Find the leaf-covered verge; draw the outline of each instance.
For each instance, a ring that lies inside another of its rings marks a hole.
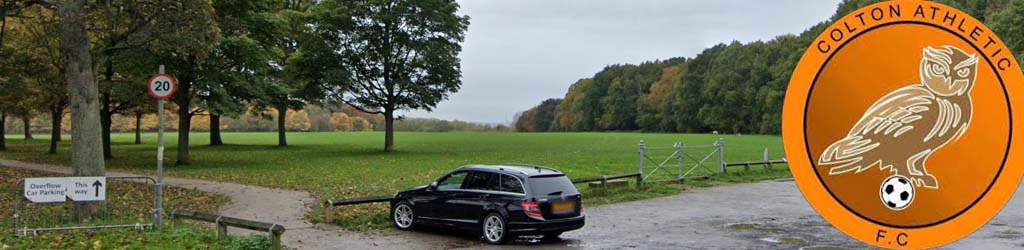
[[[119,230],[79,231],[31,234],[19,236],[12,227],[14,199],[19,199],[19,228],[83,225],[95,225],[151,223],[152,185],[108,179],[107,202],[99,219],[88,221],[77,221],[70,216],[71,204],[30,204],[21,197],[19,183],[23,178],[42,177],[58,177],[62,175],[4,167],[0,167],[0,212],[0,249],[263,249],[268,245],[266,238],[261,236],[217,238],[213,231],[188,224],[170,226],[158,231],[138,231],[129,229]],[[227,200],[223,196],[194,190],[170,187],[165,189],[165,207],[212,212]],[[253,246],[263,246],[264,248],[253,248]]]

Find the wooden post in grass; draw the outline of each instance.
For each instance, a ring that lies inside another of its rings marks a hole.
[[[281,238],[283,231],[274,231],[272,226],[272,230],[269,231],[269,238],[271,245],[272,249],[279,250],[277,249],[282,249],[282,245]]]
[[[218,217],[215,222],[217,226],[217,236],[220,237],[227,237],[228,235],[227,229],[228,225],[224,223],[221,223],[220,221],[222,217]]]
[[[334,207],[333,202],[332,200],[328,200],[325,205],[325,208],[323,212],[324,221],[327,223],[333,223],[333,213]]]
[[[644,140],[640,140],[639,147],[639,174],[637,178],[637,183],[638,187],[642,185],[643,179],[642,175],[643,176],[645,169],[645,145]]]

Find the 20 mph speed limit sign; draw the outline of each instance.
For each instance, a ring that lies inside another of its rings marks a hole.
[[[165,100],[171,97],[175,92],[177,83],[174,77],[168,74],[156,74],[149,80],[148,85],[148,89],[151,96],[157,99]]]

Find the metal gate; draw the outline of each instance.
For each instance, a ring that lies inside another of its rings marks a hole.
[[[15,234],[20,235],[37,234],[43,232],[81,230],[132,228],[140,230],[152,229],[160,215],[157,209],[156,180],[150,177],[140,176],[130,176],[126,177],[107,177],[107,193],[105,202],[94,202],[99,204],[98,214],[95,218],[87,219],[78,219],[73,216],[76,202],[72,201],[49,203],[31,203],[23,195],[24,179],[20,180],[16,190],[8,190],[10,197],[8,201],[13,202],[13,210],[11,228]],[[130,185],[144,185],[150,187],[140,192],[138,188]],[[150,201],[143,202],[147,206],[139,206],[137,201],[141,199]]]
[[[715,174],[716,169],[720,173],[725,172],[724,149],[724,139],[720,139],[709,145],[687,145],[679,141],[668,147],[648,147],[642,139],[639,145],[639,170],[643,181],[682,181],[696,173],[703,173],[709,175]],[[656,163],[649,166],[647,162]]]

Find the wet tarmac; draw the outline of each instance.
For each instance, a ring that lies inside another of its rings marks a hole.
[[[457,249],[741,249],[793,249],[816,250],[843,249],[869,249],[873,248],[841,233],[820,217],[808,204],[792,181],[772,181],[759,183],[730,185],[689,190],[674,196],[588,208],[587,226],[580,230],[564,233],[561,241],[543,242],[536,239],[522,239],[505,246],[493,246],[481,244],[473,235],[417,232],[399,232],[432,237],[450,237],[453,244],[424,246],[430,248]],[[1018,193],[1004,210],[987,225],[967,238],[940,249],[1024,249],[1024,197]]]

